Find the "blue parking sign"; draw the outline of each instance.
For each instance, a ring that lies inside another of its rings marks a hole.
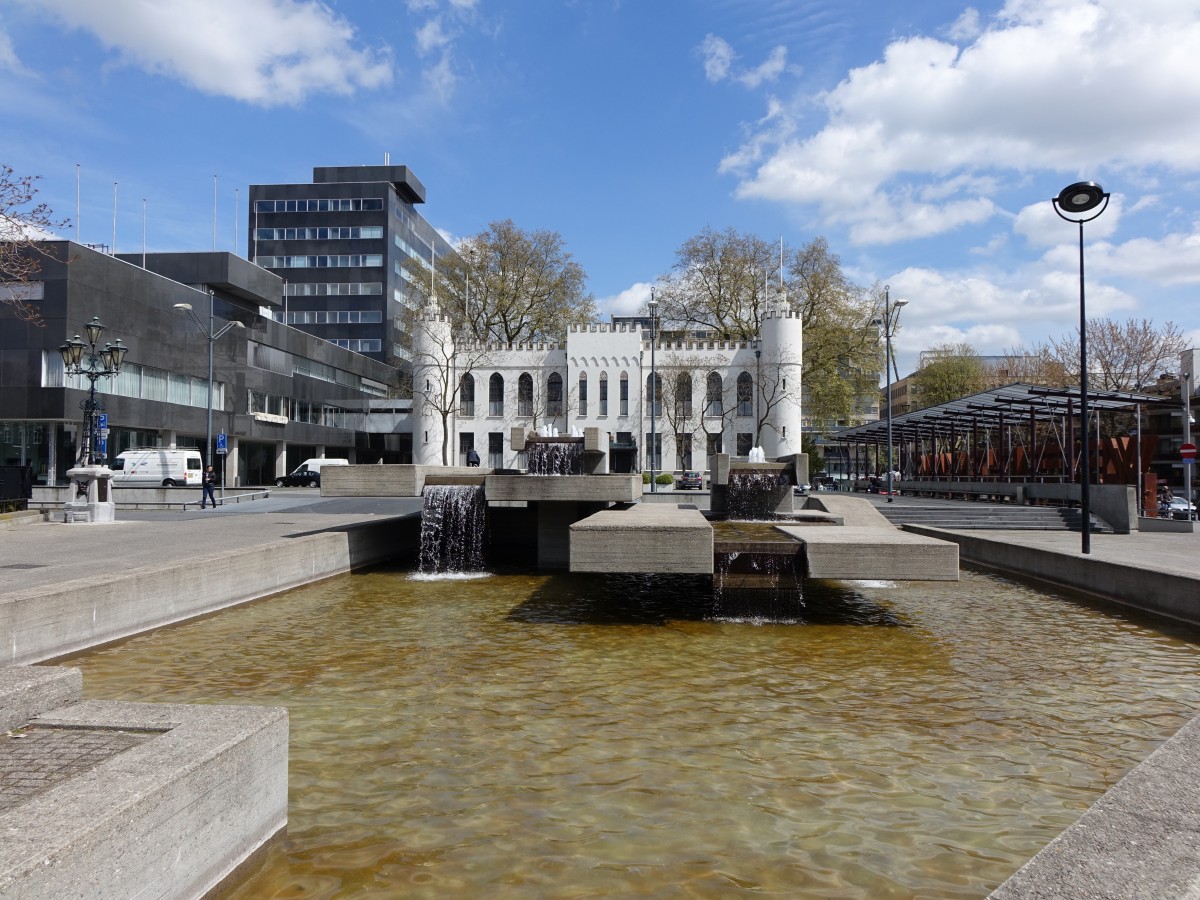
[[[222,432],[217,434],[216,439],[216,454],[227,454],[227,438],[226,434]]]

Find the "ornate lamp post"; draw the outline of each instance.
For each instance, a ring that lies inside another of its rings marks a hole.
[[[1056,213],[1065,221],[1077,223],[1079,227],[1080,340],[1080,400],[1082,470],[1081,475],[1081,503],[1082,525],[1081,552],[1090,555],[1090,461],[1088,383],[1084,258],[1084,223],[1096,219],[1107,207],[1111,195],[1094,182],[1078,182],[1064,188],[1052,202]],[[1095,210],[1092,215],[1083,215]]]
[[[656,493],[656,453],[657,449],[656,430],[656,422],[657,386],[655,352],[657,313],[658,304],[652,286],[651,293],[651,298],[648,303],[650,319],[651,342],[650,423],[651,433],[649,450],[651,471],[651,492]]]
[[[102,377],[111,377],[118,374],[128,348],[123,345],[119,339],[97,351],[97,346],[105,329],[98,317],[94,317],[85,327],[87,342],[82,341],[78,334],[59,348],[67,375],[83,375],[89,380],[88,397],[79,404],[84,412],[85,436],[77,458],[77,465],[95,465],[96,415],[105,408],[102,400],[96,398],[96,381]]]

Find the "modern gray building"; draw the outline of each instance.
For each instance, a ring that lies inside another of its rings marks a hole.
[[[358,353],[401,368],[412,360],[404,327],[404,310],[413,308],[417,299],[410,296],[411,273],[405,259],[420,260],[427,269],[454,252],[448,243],[414,208],[425,201],[425,188],[406,166],[314,167],[312,183],[250,185],[248,258],[283,280],[283,307],[273,312],[276,320]]]
[[[79,453],[83,433],[81,404],[88,396],[86,377],[66,374],[59,349],[97,316],[106,328],[100,343],[121,339],[128,351],[118,376],[96,381],[109,427],[105,458],[134,447],[205,447],[208,424],[210,339],[177,304],[189,304],[205,324],[211,315],[217,332],[229,320],[243,323],[213,341],[212,432],[227,434],[227,484],[268,484],[311,456],[345,457],[357,462],[410,462],[411,440],[406,414],[410,401],[395,399],[396,369],[274,321],[283,304],[281,279],[236,255],[221,252],[147,254],[112,256],[70,241],[47,242],[38,280],[19,286],[20,295],[40,314],[41,324],[22,321],[9,305],[0,304],[0,464],[33,466],[34,484],[63,484]]]

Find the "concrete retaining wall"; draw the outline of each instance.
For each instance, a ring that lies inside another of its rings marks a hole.
[[[0,814],[0,896],[40,900],[83,897],[99,899],[203,897],[286,826],[288,716],[284,709],[228,706],[193,706],[85,701],[33,719],[33,726],[157,732],[154,736]]]
[[[333,531],[299,536],[256,548],[251,552],[221,553],[195,557],[185,568],[173,562],[8,594],[0,600],[0,665],[32,663],[57,657],[392,558],[398,551],[391,519]]]
[[[320,492],[322,497],[419,497],[422,493],[427,472],[441,475],[479,475],[491,472],[489,468],[452,466],[397,465],[376,465],[332,466],[322,471]]]
[[[958,543],[962,560],[992,568],[1037,579],[1059,586],[1088,593],[1138,609],[1200,626],[1200,597],[1196,597],[1195,578],[1108,562],[1093,556],[1075,555],[990,539],[984,535],[957,533],[926,526],[907,525],[904,530]]]

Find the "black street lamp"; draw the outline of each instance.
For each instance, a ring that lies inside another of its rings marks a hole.
[[[82,375],[89,380],[88,397],[79,403],[84,413],[85,429],[85,439],[77,457],[77,465],[85,464],[90,466],[95,465],[96,415],[105,409],[103,401],[96,398],[96,381],[102,377],[111,377],[118,374],[128,348],[122,345],[120,339],[108,344],[98,351],[97,346],[106,327],[95,316],[85,327],[87,338],[86,345],[78,334],[58,348],[64,363],[64,370],[67,375]]]
[[[651,298],[648,303],[650,321],[651,343],[650,413],[651,420],[650,424],[651,430],[649,454],[650,452],[651,479],[650,484],[652,493],[656,493],[656,453],[657,449],[656,424],[657,384],[655,354],[657,314],[658,303],[651,287]]]
[[[1081,476],[1082,554],[1090,554],[1090,462],[1086,310],[1085,306],[1084,223],[1096,219],[1107,207],[1111,195],[1094,182],[1077,182],[1065,188],[1051,201],[1057,214],[1066,221],[1079,224],[1080,334],[1080,399],[1082,472]]]
[[[907,300],[901,299],[890,301],[890,285],[884,285],[883,319],[874,319],[872,325],[883,325],[885,336],[885,391],[887,434],[887,444],[886,459],[887,471],[886,480],[887,502],[893,502],[893,432],[892,373],[891,369],[892,361],[891,339],[895,329],[895,318],[900,307],[907,305]]]

